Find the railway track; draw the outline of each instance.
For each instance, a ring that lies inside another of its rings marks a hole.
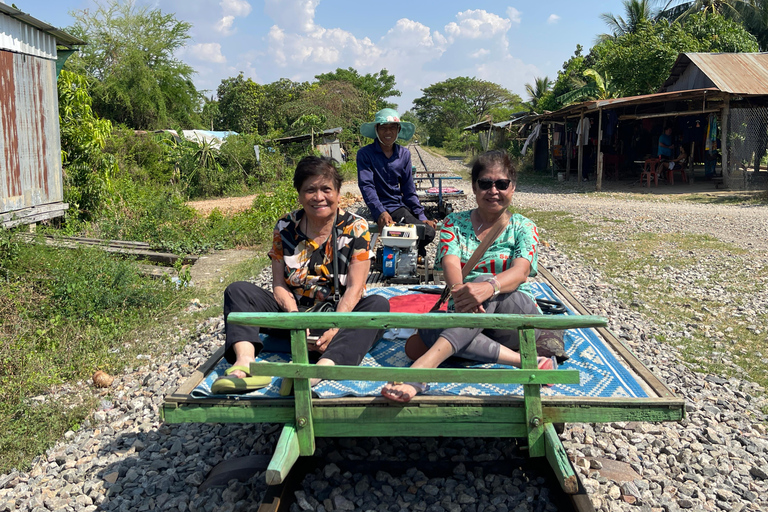
[[[555,510],[563,512],[595,512],[591,501],[581,485],[578,493],[573,495],[567,494],[560,488],[548,463],[544,460],[527,457],[524,446],[519,446],[515,439],[508,440],[516,445],[514,449],[517,453],[501,460],[487,461],[462,461],[463,469],[475,475],[482,475],[485,481],[498,477],[530,484],[520,494],[524,494],[530,510]],[[378,476],[383,472],[397,480],[407,480],[416,468],[429,482],[444,481],[455,477],[455,468],[460,462],[447,462],[443,460],[352,460],[347,459],[334,462],[342,475],[353,475],[349,479],[351,484],[367,478],[375,489]],[[316,456],[300,458],[283,485],[269,486],[257,512],[288,512],[295,503],[304,511],[309,503],[304,496],[311,496],[319,502],[323,502],[323,492],[313,495],[309,485],[304,484],[305,480],[313,475],[322,477],[328,459]],[[417,501],[414,488],[410,488],[402,498]],[[444,488],[431,498],[437,504],[444,498]],[[488,491],[489,501],[497,496]],[[334,443],[343,443],[343,439],[334,439]],[[297,500],[297,490],[302,497],[302,501]],[[450,443],[451,439],[444,439],[444,443]],[[369,510],[357,507],[353,510]],[[324,493],[329,494],[330,489]]]

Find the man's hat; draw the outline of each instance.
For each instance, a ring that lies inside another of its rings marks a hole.
[[[375,128],[377,124],[395,123],[399,123],[401,128],[398,134],[398,139],[406,141],[412,137],[415,131],[415,127],[412,123],[401,121],[398,112],[390,108],[385,108],[376,113],[375,118],[373,122],[363,123],[360,128],[360,133],[364,136],[369,138],[376,139],[376,133]]]

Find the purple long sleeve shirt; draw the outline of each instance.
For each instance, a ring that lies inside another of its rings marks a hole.
[[[412,175],[411,155],[408,149],[397,144],[393,144],[393,155],[387,159],[381,148],[379,141],[375,140],[373,144],[368,145],[360,149],[357,154],[358,186],[375,222],[384,211],[391,212],[405,205],[419,219],[423,221],[427,220],[423,208],[418,199]]]

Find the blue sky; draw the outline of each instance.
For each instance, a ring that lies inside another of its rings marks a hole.
[[[620,0],[598,1],[593,0],[573,1],[506,2],[475,0],[390,0],[383,2],[336,0],[136,0],[138,4],[160,9],[192,24],[191,40],[178,56],[198,71],[194,79],[197,88],[213,94],[222,79],[235,76],[241,71],[258,83],[268,83],[283,77],[298,81],[311,81],[317,74],[351,66],[364,74],[385,68],[397,78],[397,87],[404,95],[393,99],[401,113],[409,108],[422,89],[447,78],[467,76],[493,81],[526,98],[524,86],[538,76],[554,76],[580,43],[586,51],[593,45],[596,35],[607,30],[599,16],[603,12],[623,13]],[[60,28],[65,28],[74,22],[69,12],[94,7],[94,0],[13,0],[20,10]]]

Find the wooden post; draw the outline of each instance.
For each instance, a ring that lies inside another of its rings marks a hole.
[[[565,180],[570,180],[571,162],[571,156],[572,150],[571,141],[569,136],[568,125],[568,121],[566,116],[565,121],[565,135],[566,139],[565,143],[566,153],[566,165]]]
[[[584,145],[582,144],[584,135],[581,131],[583,128],[582,124],[584,116],[584,112],[582,111],[579,118],[579,122],[577,130],[578,159],[577,166],[577,181],[581,181],[583,178],[582,172],[583,170],[583,151]],[[587,135],[587,141],[588,139],[588,133]]]
[[[601,185],[603,169],[603,155],[601,151],[602,131],[602,109],[598,109],[598,114],[599,118],[598,123],[598,131],[597,154],[597,160],[596,167],[597,165],[596,176],[596,191],[599,192],[601,191]]]
[[[312,393],[309,378],[294,379],[296,431],[299,447],[299,454],[303,456],[313,455],[315,451],[315,444],[314,427],[312,415]],[[294,363],[307,365],[309,362],[306,335],[305,329],[293,329],[291,333],[291,344],[292,356]]]
[[[723,182],[726,187],[731,187],[730,179],[731,173],[727,139],[728,131],[729,109],[730,96],[725,96],[721,116],[721,149],[722,153],[721,160],[722,160],[721,169],[723,178]]]
[[[694,158],[695,142],[691,142],[691,145],[688,160],[689,171],[688,174],[688,183],[693,185],[694,181]]]

